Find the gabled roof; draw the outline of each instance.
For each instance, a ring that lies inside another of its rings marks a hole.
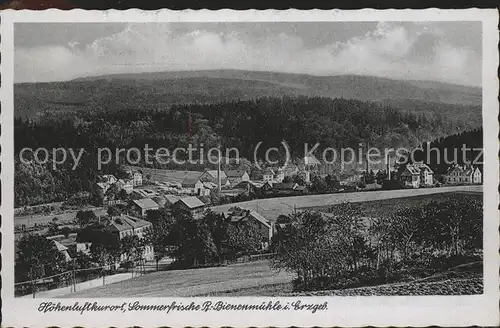
[[[472,165],[461,165],[455,164],[448,169],[447,174],[449,174],[453,172],[457,172],[458,174],[463,175],[469,176],[473,174],[477,170],[479,170],[479,168]]]
[[[179,196],[168,194],[169,195],[164,195],[164,197],[169,204],[173,204],[177,202],[180,198]]]
[[[406,166],[406,170],[412,175],[418,175],[422,172],[426,171],[430,173],[434,173],[433,172],[427,164],[423,163],[413,163],[411,164],[407,164]]]
[[[200,178],[187,178],[183,180],[182,185],[184,187],[193,187],[197,184],[195,183],[202,182],[198,179]]]
[[[250,216],[257,220],[266,226],[266,227],[271,228],[271,226],[270,222],[257,212],[253,210],[251,210],[249,214],[250,214]]]
[[[121,216],[108,219],[107,220],[108,225],[106,227],[107,229],[119,231],[126,231],[149,226],[153,225],[148,221],[144,220],[127,215],[121,215]]]
[[[72,245],[76,244],[77,234],[78,233],[70,233],[67,239],[65,235],[59,235],[51,236],[47,237],[47,239],[55,241],[59,243],[64,246],[68,247]]]
[[[258,221],[264,225],[269,228],[271,228],[271,226],[270,222],[257,212],[253,210],[242,209],[242,208],[237,207],[235,208],[231,208],[229,212],[225,215],[228,219],[230,222],[235,223],[248,218],[250,217]]]
[[[407,165],[405,171],[408,172],[412,175],[418,175],[420,174],[420,170],[411,165]]]
[[[158,204],[151,199],[149,198],[145,198],[143,199],[133,200],[133,204],[134,203],[142,209],[151,209],[158,208],[159,206]]]
[[[191,196],[189,197],[182,198],[177,202],[181,202],[191,209],[194,209],[205,206],[205,203],[204,203],[199,199],[195,196]]]
[[[68,249],[67,247],[63,245],[59,242],[55,240],[52,240],[52,243],[53,241],[55,247],[57,250],[62,252],[63,251],[67,251]]]
[[[239,170],[226,170],[225,173],[228,178],[241,178],[246,172],[246,171],[242,169],[237,169]]]
[[[313,155],[309,155],[311,156],[307,156],[303,157],[301,162],[305,164],[306,165],[317,165],[321,164],[319,160]]]
[[[212,189],[217,188],[217,184],[212,182],[203,182],[203,186],[208,189]]]

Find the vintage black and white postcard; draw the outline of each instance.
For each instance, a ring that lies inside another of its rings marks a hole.
[[[454,10],[422,10],[296,11],[81,11],[1,11],[1,132],[2,297],[4,325],[16,327],[124,326],[235,326],[496,326],[499,322],[499,273],[498,47],[498,11],[482,9]]]

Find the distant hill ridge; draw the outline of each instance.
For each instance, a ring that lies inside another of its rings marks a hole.
[[[15,117],[41,117],[49,113],[63,113],[73,115],[80,111],[164,110],[173,105],[202,104],[211,104],[244,100],[251,100],[263,97],[303,96],[353,99],[362,101],[383,102],[407,111],[421,111],[427,107],[440,108],[443,113],[447,112],[474,117],[481,116],[481,89],[432,81],[402,81],[370,76],[345,75],[333,76],[318,76],[270,72],[227,70],[210,70],[206,71],[179,71],[107,75],[79,78],[71,81],[38,83],[19,83],[14,85]]]
[[[433,81],[411,80],[398,80],[373,76],[351,75],[318,76],[314,75],[259,71],[231,70],[196,70],[194,71],[169,71],[161,72],[116,74],[95,76],[76,79],[72,81],[121,80],[140,80],[144,81],[171,80],[180,80],[179,83],[184,83],[188,78],[191,82],[195,79],[217,79],[244,80],[270,83],[280,87],[292,89],[287,91],[294,93],[332,97],[332,98],[341,97],[361,100],[376,101],[390,99],[407,99],[455,104],[464,104],[481,105],[481,88]]]

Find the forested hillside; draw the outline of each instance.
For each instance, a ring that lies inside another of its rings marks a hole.
[[[267,97],[246,101],[236,101],[197,105],[175,105],[166,109],[93,111],[77,110],[70,115],[66,112],[54,112],[50,115],[33,119],[19,118],[15,120],[15,144],[16,154],[24,147],[44,147],[50,149],[58,147],[85,149],[82,161],[77,170],[71,170],[69,165],[54,170],[48,165],[23,164],[16,160],[16,206],[64,199],[79,191],[91,191],[91,181],[101,172],[97,172],[96,156],[98,147],[121,148],[137,147],[142,150],[147,143],[151,148],[165,147],[171,149],[187,146],[190,140],[196,148],[203,143],[205,149],[216,146],[220,142],[223,147],[237,147],[241,156],[252,160],[254,148],[258,142],[263,142],[262,149],[276,146],[284,139],[290,147],[294,156],[303,156],[305,143],[312,145],[320,143],[319,151],[328,147],[339,148],[351,147],[357,150],[359,143],[369,143],[373,147],[386,148],[413,147],[423,142],[473,128],[473,121],[465,122],[455,117],[449,117],[439,109],[414,113],[377,103],[354,100],[313,97]],[[116,173],[117,166],[104,166],[105,172]],[[191,127],[192,137],[189,141],[189,115],[192,122]]]
[[[465,164],[472,164],[479,167],[481,171],[483,167],[483,128],[461,132],[456,134],[444,137],[438,138],[430,142],[420,145],[421,149],[415,152],[415,161],[422,161],[430,166],[434,173],[439,174],[445,174],[447,170],[450,166],[450,162],[462,165]]]

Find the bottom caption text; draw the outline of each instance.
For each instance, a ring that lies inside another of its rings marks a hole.
[[[38,307],[38,311],[43,313],[66,312],[76,312],[82,314],[86,312],[163,312],[167,313],[176,312],[199,312],[222,311],[305,311],[314,313],[328,309],[328,302],[313,303],[297,300],[288,302],[276,301],[263,301],[259,303],[235,303],[224,301],[214,301],[208,300],[201,302],[178,302],[174,301],[164,304],[155,304],[145,303],[138,301],[128,302],[124,302],[117,304],[101,304],[97,301],[80,303],[79,301],[70,304],[66,304],[61,302],[41,302]]]

